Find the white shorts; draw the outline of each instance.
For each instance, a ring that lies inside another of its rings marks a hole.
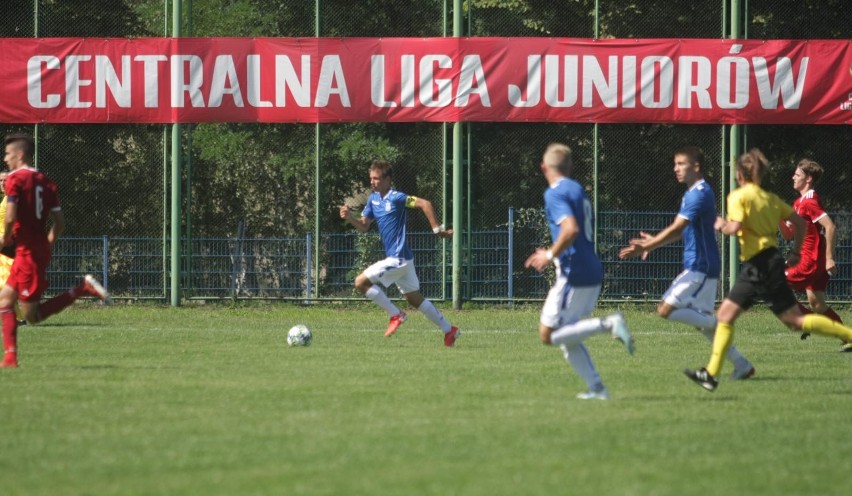
[[[543,307],[540,319],[540,323],[552,329],[574,323],[590,315],[594,309],[601,291],[601,285],[580,287],[573,287],[569,285],[566,278],[560,276],[548,294]]]
[[[704,313],[713,314],[718,283],[718,279],[710,278],[702,273],[689,270],[685,270],[678,275],[662,298],[664,302],[676,308],[693,308]]]
[[[419,290],[419,280],[416,273],[413,260],[406,260],[398,258],[389,257],[370,266],[363,272],[373,284],[380,283],[387,288],[392,284],[396,284],[402,294],[414,292]]]

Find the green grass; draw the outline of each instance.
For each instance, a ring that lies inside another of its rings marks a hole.
[[[614,398],[608,402],[584,402],[573,398],[584,386],[556,349],[540,345],[536,332],[539,307],[445,311],[448,318],[464,330],[455,349],[443,348],[439,332],[422,315],[414,314],[392,339],[382,337],[387,318],[373,306],[318,306],[309,308],[272,304],[235,308],[212,306],[179,309],[131,306],[97,307],[80,305],[39,326],[21,328],[21,369],[0,371],[0,495],[166,494],[175,495],[565,495],[846,495],[852,448],[845,431],[852,407],[851,355],[838,353],[838,343],[818,336],[802,342],[764,310],[747,313],[738,324],[736,342],[757,367],[757,376],[745,382],[724,381],[710,394],[688,381],[679,370],[706,364],[710,344],[694,330],[657,318],[648,308],[625,311],[639,347],[633,359],[605,335],[586,342]],[[314,332],[314,344],[307,348],[287,348],[286,331],[294,323],[306,323]]]

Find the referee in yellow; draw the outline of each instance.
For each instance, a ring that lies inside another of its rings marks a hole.
[[[684,369],[685,375],[708,391],[713,391],[717,388],[723,360],[733,340],[734,324],[739,315],[750,308],[758,298],[768,302],[773,313],[793,331],[803,331],[852,341],[852,329],[835,322],[820,314],[802,315],[795,296],[786,281],[785,267],[798,264],[806,222],[787,204],[776,195],[761,189],[760,183],[769,162],[760,150],[753,149],[738,158],[736,176],[739,187],[727,196],[727,220],[717,216],[714,228],[724,234],[738,237],[742,268],[732,288],[717,310],[717,323],[711,357],[706,367],[698,370]],[[778,222],[783,219],[791,223],[795,230],[794,246],[786,261],[778,249],[777,240]]]

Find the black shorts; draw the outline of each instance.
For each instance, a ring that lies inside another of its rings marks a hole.
[[[782,313],[798,303],[792,290],[788,285],[785,273],[786,265],[785,260],[777,248],[769,248],[759,253],[742,264],[741,270],[727,298],[736,303],[745,310],[751,307],[756,299],[760,299],[769,303],[772,311],[777,315]]]

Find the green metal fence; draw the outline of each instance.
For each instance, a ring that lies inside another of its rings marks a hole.
[[[655,213],[676,210],[682,191],[671,173],[671,151],[684,144],[700,145],[708,156],[708,176],[721,205],[731,183],[728,166],[737,150],[759,145],[775,163],[767,186],[792,202],[795,196],[788,179],[798,158],[809,156],[827,167],[819,191],[839,225],[840,274],[830,288],[833,299],[852,299],[849,258],[841,256],[850,243],[846,211],[852,211],[849,154],[852,135],[845,126],[606,125],[547,123],[476,123],[459,125],[460,164],[453,164],[453,124],[203,124],[179,126],[178,142],[173,140],[172,126],[134,125],[0,125],[1,132],[27,131],[37,135],[37,165],[58,182],[69,227],[51,270],[52,286],[61,290],[75,274],[90,270],[107,275],[111,289],[120,297],[161,299],[230,297],[319,299],[352,297],[351,278],[366,263],[379,258],[367,237],[356,236],[337,216],[339,204],[363,202],[367,188],[367,163],[376,156],[398,163],[397,188],[432,200],[445,224],[461,218],[461,252],[455,261],[451,243],[417,238],[429,227],[418,213],[410,218],[421,280],[430,299],[451,299],[455,283],[463,300],[541,298],[547,281],[520,268],[518,263],[541,238],[540,231],[509,220],[506,212],[539,210],[545,185],[537,169],[542,149],[549,141],[565,141],[576,151],[578,180],[587,185],[598,215],[598,247],[612,281],[604,286],[603,298],[658,297],[680,264],[677,247],[629,275],[614,254],[637,229],[658,229],[668,222]],[[171,36],[177,11],[182,36],[352,37],[446,36],[454,32],[469,36],[514,36],[652,38],[728,38],[734,33],[750,38],[849,38],[852,12],[842,0],[721,0],[713,2],[598,0],[555,1],[431,0],[281,0],[10,0],[0,21],[0,37],[122,37]],[[453,262],[458,264],[460,279],[453,282]],[[171,250],[175,232],[182,242]],[[636,281],[653,281],[643,289]],[[723,256],[732,259],[727,244]]]

